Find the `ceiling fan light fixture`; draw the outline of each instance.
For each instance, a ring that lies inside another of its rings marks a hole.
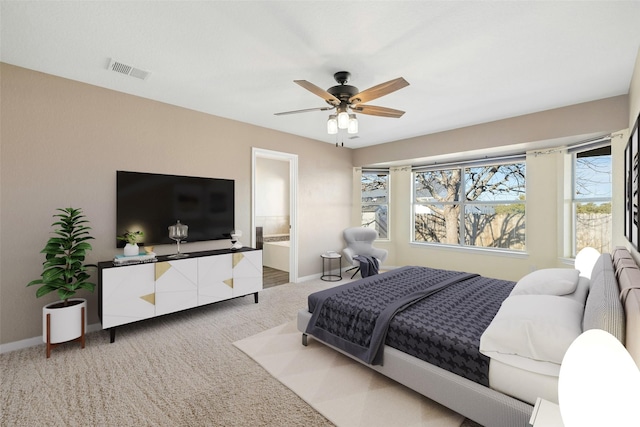
[[[341,129],[346,129],[348,128],[349,118],[349,113],[346,112],[346,110],[340,111],[337,118],[338,122],[338,128]]]
[[[337,117],[335,114],[331,114],[327,122],[327,130],[328,134],[332,135],[338,133],[338,124]]]
[[[336,135],[342,130],[346,130],[348,134],[353,135],[358,134],[359,126],[355,112],[371,116],[399,118],[403,115],[404,111],[383,107],[368,105],[368,102],[394,92],[409,85],[407,81],[401,77],[385,82],[361,91],[357,87],[345,84],[349,81],[350,74],[344,70],[334,74],[334,78],[338,84],[325,90],[305,80],[293,80],[298,85],[324,100],[329,106],[311,108],[275,113],[276,116],[315,111],[326,111],[331,110],[335,112],[329,116],[327,123],[327,132],[331,135]],[[357,138],[356,135],[350,138]]]
[[[351,113],[353,114],[349,114],[348,126],[347,130],[349,134],[354,134],[358,133],[358,122],[355,114]]]

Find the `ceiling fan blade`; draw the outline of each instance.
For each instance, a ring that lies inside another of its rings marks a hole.
[[[326,107],[312,108],[297,110],[290,111],[284,112],[275,113],[273,114],[279,116],[281,115],[285,115],[301,113],[315,111],[324,111],[331,110],[335,109],[335,106],[331,107]]]
[[[318,96],[322,98],[328,103],[336,106],[340,104],[340,100],[333,95],[324,90],[317,86],[305,80],[294,80],[294,82],[304,88]]]
[[[400,118],[405,112],[403,111],[385,107],[374,106],[370,105],[358,105],[350,108],[355,112],[370,115],[377,116],[395,118]]]
[[[359,93],[353,96],[349,99],[349,103],[354,104],[359,104],[368,102],[396,91],[409,85],[409,83],[404,78],[400,77],[393,80],[374,86]]]

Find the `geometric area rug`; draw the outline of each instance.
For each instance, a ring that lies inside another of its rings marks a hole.
[[[277,379],[338,427],[356,426],[369,427],[398,425],[403,426],[458,427],[465,421],[464,417],[402,385],[370,369],[309,337],[308,346],[301,345],[301,335],[294,321],[233,343],[245,353]]]

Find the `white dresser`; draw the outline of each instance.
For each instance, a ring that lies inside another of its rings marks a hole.
[[[115,266],[111,261],[99,263],[98,293],[99,305],[99,315],[103,329],[110,330],[111,342],[115,342],[115,329],[119,326],[232,298],[253,294],[255,303],[258,303],[258,292],[263,289],[262,274],[262,251],[249,248],[235,250],[220,250],[190,253],[187,258],[171,259],[167,256],[158,257],[157,262],[120,266]]]

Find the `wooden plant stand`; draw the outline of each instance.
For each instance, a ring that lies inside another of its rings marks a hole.
[[[55,347],[61,344],[68,342],[74,342],[79,341],[81,344],[81,348],[84,349],[85,347],[85,307],[81,307],[81,334],[78,338],[68,341],[60,343],[51,343],[51,315],[49,312],[46,316],[46,333],[47,337],[46,348],[46,358],[50,358],[51,352]]]

